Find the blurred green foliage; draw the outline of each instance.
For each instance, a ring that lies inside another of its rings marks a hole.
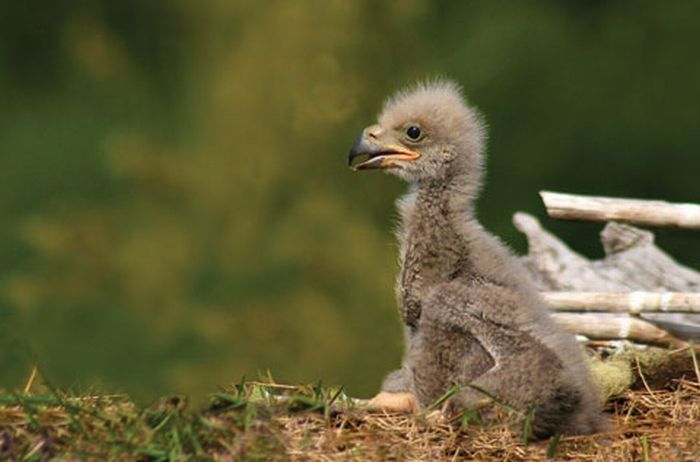
[[[396,261],[393,202],[405,186],[387,175],[353,174],[345,167],[346,152],[358,130],[372,122],[383,98],[400,86],[434,74],[456,78],[490,123],[489,176],[479,212],[484,224],[522,252],[524,243],[509,223],[513,212],[524,209],[544,217],[536,192],[541,189],[685,201],[700,201],[700,58],[699,2],[551,1],[507,2],[351,1],[81,1],[59,2],[44,0],[4,4],[0,24],[0,387],[18,387],[36,362],[57,385],[126,390],[144,398],[165,392],[201,393],[269,368],[278,380],[345,384],[350,395],[370,395],[401,356],[400,328],[392,292]],[[588,256],[596,256],[598,225],[544,222]],[[700,264],[697,234],[661,231],[660,243],[686,265]]]

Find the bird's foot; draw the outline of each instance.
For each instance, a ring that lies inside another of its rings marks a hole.
[[[381,392],[370,400],[368,404],[370,408],[374,408],[389,412],[395,412],[418,413],[420,409],[420,406],[416,397],[414,394],[406,392]]]

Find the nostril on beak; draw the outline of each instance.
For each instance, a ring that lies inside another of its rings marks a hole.
[[[379,136],[381,132],[381,127],[378,125],[373,125],[371,126],[366,128],[364,132],[365,132],[366,137],[372,140],[378,140]]]

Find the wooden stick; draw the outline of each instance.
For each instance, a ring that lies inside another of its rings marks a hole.
[[[660,292],[653,292],[636,291],[625,293],[581,292],[540,292],[550,308],[560,311],[585,312],[610,312],[635,314],[646,312],[693,313],[700,313],[700,293]]]
[[[547,209],[548,214],[554,218],[575,220],[598,221],[618,221],[651,226],[700,229],[700,204],[686,204],[672,203],[656,200],[623,199],[606,197],[574,195],[547,191],[541,191],[540,194]]]
[[[575,334],[582,335],[595,340],[625,339],[633,341],[679,347],[686,346],[686,342],[678,339],[661,329],[646,321],[636,318],[624,316],[617,317],[595,314],[553,313],[552,317],[567,330]]]

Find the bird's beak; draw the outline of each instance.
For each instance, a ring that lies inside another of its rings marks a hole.
[[[358,136],[350,150],[348,157],[348,165],[354,170],[379,169],[401,168],[401,163],[396,161],[413,161],[421,157],[420,153],[408,149],[402,146],[393,144],[384,144],[369,139],[364,131]],[[367,159],[357,164],[353,165],[353,159],[367,155]]]

